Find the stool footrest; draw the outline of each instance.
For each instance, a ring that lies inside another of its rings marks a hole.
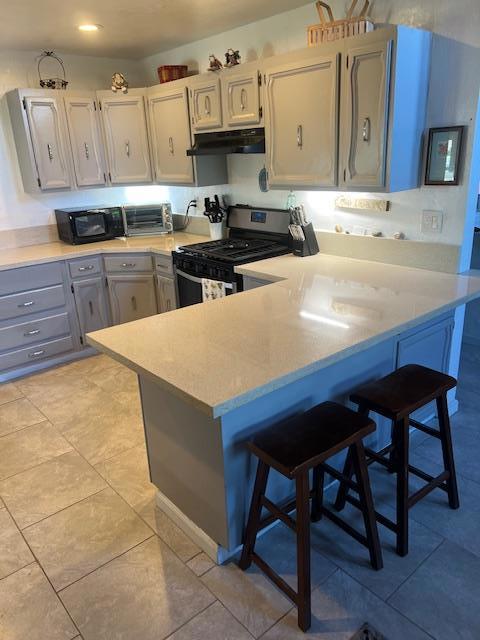
[[[261,502],[264,507],[268,509],[274,518],[280,520],[287,526],[295,532],[296,532],[296,522],[284,509],[280,508],[271,501],[264,495],[261,498]],[[290,501],[286,506],[286,510],[291,505]],[[293,509],[295,506],[295,501],[293,501]]]
[[[434,478],[427,484],[419,490],[409,496],[408,501],[408,508],[410,508],[416,504],[420,500],[427,495],[436,488],[444,488],[441,484],[450,478],[450,472],[446,470],[438,476]]]
[[[411,426],[429,435],[438,439],[442,438],[441,432],[437,430],[427,426],[415,420],[410,418],[409,422]]]
[[[278,588],[286,594],[294,604],[298,605],[298,595],[292,588],[280,575],[275,572],[271,566],[262,559],[259,555],[252,551],[251,560],[274,582],[278,587]]]
[[[349,477],[335,469],[328,464],[322,463],[320,466],[322,469],[334,478],[344,483],[353,490],[358,491],[358,484],[349,478]]]
[[[322,506],[320,510],[322,515],[324,515],[351,536],[364,546],[368,548],[369,544],[367,538],[355,529],[344,520],[338,516],[333,512],[326,507]]]
[[[382,465],[386,467],[390,467],[391,465],[390,461],[383,456],[387,455],[394,449],[394,445],[392,444],[386,447],[380,451],[376,452],[369,448],[365,448],[365,453],[367,457],[367,464],[369,465],[373,463],[373,462],[377,462]]]
[[[378,522],[395,533],[397,533],[398,529],[397,525],[391,520],[387,518],[380,513],[375,510],[375,517]],[[359,500],[351,495],[346,495],[346,501],[357,508],[361,510],[361,504]]]

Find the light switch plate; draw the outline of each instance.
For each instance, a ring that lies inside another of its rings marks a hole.
[[[444,215],[442,211],[428,210],[423,210],[422,215],[421,225],[421,229],[422,233],[433,234],[441,234],[443,227],[443,221]]]

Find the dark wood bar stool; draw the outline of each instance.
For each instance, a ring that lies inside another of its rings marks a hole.
[[[362,439],[375,430],[375,423],[368,418],[333,402],[325,402],[304,413],[277,424],[259,433],[248,445],[253,454],[258,457],[258,466],[240,563],[241,569],[245,570],[254,562],[298,607],[298,625],[304,632],[311,626],[310,538],[310,519],[317,522],[324,515],[369,549],[371,564],[378,571],[383,565],[364,449]],[[296,533],[297,551],[297,593],[254,551],[258,532],[279,519]],[[361,534],[337,515],[323,506],[323,489],[325,472],[346,483],[358,493],[365,526],[366,535]],[[295,480],[296,490],[295,498],[278,505],[270,501],[265,494],[270,467],[274,469],[287,478]],[[335,454],[347,448],[357,482],[347,477],[324,462]],[[313,487],[310,491],[309,472],[313,468]],[[271,514],[261,520],[263,506]],[[297,514],[295,520],[289,513],[295,509]],[[313,500],[311,514],[309,500]]]
[[[408,510],[437,487],[448,493],[449,506],[453,509],[459,508],[459,502],[446,393],[457,385],[456,381],[453,377],[419,365],[406,365],[377,381],[362,386],[351,396],[351,400],[358,405],[358,410],[361,415],[367,416],[373,411],[392,420],[392,442],[378,453],[366,447],[367,464],[377,462],[385,466],[391,473],[395,473],[397,478],[396,499],[396,523],[376,512],[377,521],[391,530],[396,534],[396,550],[401,557],[408,554]],[[422,470],[409,464],[409,431],[410,425],[440,440],[443,454],[444,470],[440,475],[433,477]],[[413,412],[425,406],[432,401],[436,401],[439,425],[438,430],[422,424],[410,417]],[[355,506],[360,507],[360,502],[349,494],[350,486],[346,483],[341,483],[335,504],[336,510],[341,511],[347,501]],[[413,494],[409,495],[409,472],[425,480],[426,484]],[[351,456],[347,455],[344,471],[345,476],[350,477],[354,468]]]

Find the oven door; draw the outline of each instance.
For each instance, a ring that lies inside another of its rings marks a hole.
[[[176,268],[176,276],[177,298],[179,307],[184,307],[203,302],[202,291],[202,278],[190,274]],[[226,295],[230,295],[237,292],[237,284],[225,282]]]
[[[73,233],[76,240],[80,242],[86,242],[97,239],[108,238],[109,236],[109,226],[107,216],[107,212],[103,210],[99,210],[97,211],[85,211],[84,213],[72,215],[71,222],[72,220]]]

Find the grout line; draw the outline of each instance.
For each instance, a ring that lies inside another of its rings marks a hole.
[[[15,434],[23,432],[26,429],[43,424],[47,422],[54,426],[47,418],[43,418],[43,419],[37,422],[27,425],[4,434],[0,435],[0,444],[2,439]]]
[[[33,560],[29,562],[21,567],[19,567],[15,570],[7,574],[0,579],[0,585],[3,580],[4,580],[8,578],[29,566],[38,564],[37,563],[34,558]]]

